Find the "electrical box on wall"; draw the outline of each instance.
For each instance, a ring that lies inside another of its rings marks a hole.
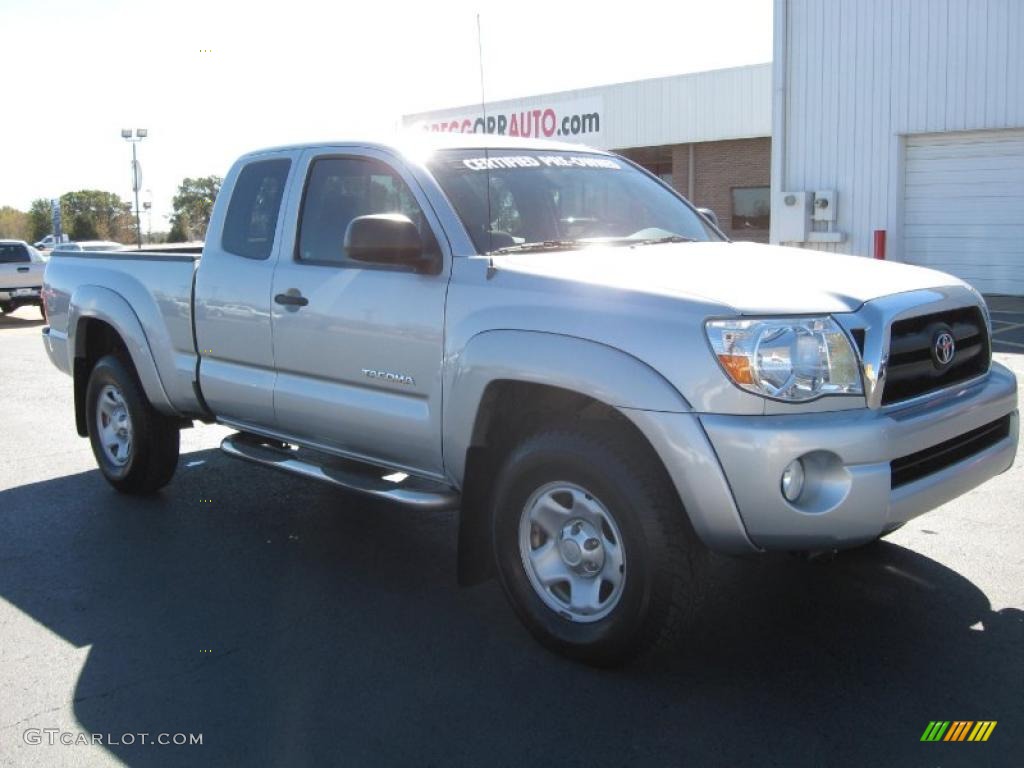
[[[815,191],[813,205],[813,220],[816,222],[836,222],[836,208],[837,196],[834,190]]]
[[[783,242],[807,242],[811,216],[811,208],[813,201],[813,194],[805,191],[799,192],[781,192],[778,197],[772,209],[772,215],[777,221],[778,241]]]

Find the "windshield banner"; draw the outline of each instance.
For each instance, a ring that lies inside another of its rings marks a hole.
[[[621,170],[622,166],[612,159],[595,155],[583,156],[559,155],[518,155],[514,156],[481,156],[463,159],[462,163],[466,168],[476,171],[486,170],[558,167],[572,167],[596,169]]]

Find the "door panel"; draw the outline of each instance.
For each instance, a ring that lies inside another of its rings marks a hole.
[[[439,476],[443,475],[440,438],[441,372],[445,300],[449,262],[433,232],[440,231],[415,183],[384,160],[388,156],[368,150],[340,157],[308,155],[303,162],[308,169],[305,196],[295,232],[294,254],[282,253],[274,277],[273,294],[300,295],[309,302],[303,306],[273,303],[271,307],[277,372],[274,403],[280,431],[374,461]],[[426,245],[445,260],[440,275],[426,275],[393,268],[381,268],[347,260],[342,250],[345,228],[353,216],[399,211],[418,223]]]
[[[205,245],[196,281],[195,308],[196,339],[200,357],[200,383],[205,400],[219,418],[270,428],[275,427],[273,405],[274,365],[270,305],[276,240],[292,157],[276,155],[249,162],[228,177],[224,188],[232,191],[227,211],[215,210],[209,229],[225,233],[220,241],[209,240]]]

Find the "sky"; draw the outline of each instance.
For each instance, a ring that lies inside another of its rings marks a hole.
[[[131,149],[119,135],[122,128],[147,128],[150,136],[137,146],[143,174],[141,200],[153,202],[152,230],[166,230],[173,194],[184,176],[224,175],[237,155],[268,145],[371,137],[396,129],[403,114],[480,102],[480,76],[477,41],[477,13],[481,18],[484,76],[487,98],[492,100],[771,61],[772,0],[630,0],[621,4],[549,0],[331,3],[305,0],[219,0],[162,2],[106,0],[0,0],[2,87],[7,114],[0,124],[0,203],[26,210],[33,199],[55,197],[74,189],[103,189],[131,198]]]

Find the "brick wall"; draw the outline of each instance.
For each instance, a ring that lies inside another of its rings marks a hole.
[[[714,210],[724,231],[733,239],[768,242],[768,230],[732,230],[732,209],[731,188],[737,187],[769,186],[771,138],[759,138],[695,143],[694,148],[695,171],[693,204]],[[684,195],[688,195],[689,145],[676,145],[671,148],[673,184]]]

